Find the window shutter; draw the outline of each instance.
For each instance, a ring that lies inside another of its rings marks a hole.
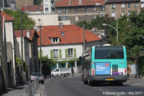
[[[40,58],[40,49],[38,52],[38,58]]]
[[[50,50],[50,56],[52,60],[53,58],[53,50]]]
[[[60,48],[59,53],[59,58],[62,58],[62,53]]]
[[[41,54],[41,58],[43,56],[43,52],[42,49],[40,53],[40,50],[38,52],[38,58],[40,58],[40,54]]]
[[[76,48],[74,48],[74,58],[78,57],[76,55]]]
[[[65,57],[68,58],[68,49],[65,49]]]

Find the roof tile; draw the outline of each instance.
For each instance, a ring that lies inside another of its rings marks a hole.
[[[85,6],[96,5],[94,4],[98,3],[103,5],[105,1],[106,0],[82,0],[82,4],[79,4],[79,0],[60,0],[55,2],[55,7],[68,7],[72,6],[70,7],[75,6]]]
[[[23,30],[23,37],[26,37],[30,40],[32,40],[34,36],[35,32],[37,35],[36,30]],[[15,30],[15,36],[16,38],[21,37],[21,30]],[[30,32],[30,37],[27,37],[27,32]]]
[[[83,28],[80,27],[75,25],[64,25],[63,28],[61,28],[58,26],[43,26],[41,30],[41,44],[44,45],[52,45],[54,44],[54,45],[65,44],[73,44],[82,43],[83,41]],[[85,30],[85,36],[86,42],[88,42],[100,40],[100,38],[90,31],[89,30]],[[50,39],[53,37],[57,37],[60,38],[60,42],[59,43],[52,43]],[[40,45],[40,39],[38,39],[38,45]],[[64,34],[64,36],[61,35],[62,31]],[[40,36],[40,31],[38,33]]]

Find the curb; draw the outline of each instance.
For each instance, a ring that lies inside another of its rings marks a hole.
[[[46,96],[45,91],[45,84],[40,84],[37,90],[36,89],[36,94],[35,92],[34,96]]]

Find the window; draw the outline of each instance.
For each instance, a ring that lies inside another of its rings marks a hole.
[[[48,12],[48,8],[45,8],[45,11]]]
[[[66,15],[69,11],[69,9],[65,9],[65,13]]]
[[[128,3],[128,8],[131,8],[131,3]]]
[[[77,16],[75,16],[75,21],[78,21],[79,19],[79,17]]]
[[[79,9],[75,8],[75,12],[78,12],[78,10]]]
[[[106,16],[104,14],[100,14],[100,17]]]
[[[123,8],[125,8],[125,4],[123,2],[121,6]]]
[[[115,9],[115,4],[112,4],[111,7],[111,9]]]
[[[88,8],[85,8],[85,12],[88,12]]]
[[[93,10],[96,10],[96,8],[95,6]]]
[[[136,8],[138,8],[138,3],[135,3],[134,6]]]
[[[125,14],[125,12],[123,12],[122,11],[121,16],[124,16]]]
[[[95,58],[98,59],[123,59],[124,57],[123,47],[96,47],[95,50]]]
[[[54,49],[53,52],[53,58],[58,58],[59,54],[58,53],[58,49]]]
[[[61,9],[59,7],[58,12],[59,13],[61,13]]]
[[[69,48],[68,51],[68,57],[73,57],[73,48]]]
[[[131,13],[131,11],[128,11],[128,15],[132,14]]]
[[[51,39],[52,43],[59,43],[59,38],[57,37],[55,37]]]
[[[115,17],[116,16],[115,12],[112,12],[111,15],[111,17]]]
[[[104,7],[100,7],[100,11],[104,11]]]

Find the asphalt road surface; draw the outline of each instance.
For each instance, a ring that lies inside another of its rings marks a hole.
[[[130,84],[126,84],[126,83],[122,86],[118,86],[107,84],[99,84],[92,86],[84,85],[80,78],[81,77],[72,77],[74,78],[57,79],[52,79],[46,82],[45,85],[46,96],[144,96],[144,87],[137,87]]]

